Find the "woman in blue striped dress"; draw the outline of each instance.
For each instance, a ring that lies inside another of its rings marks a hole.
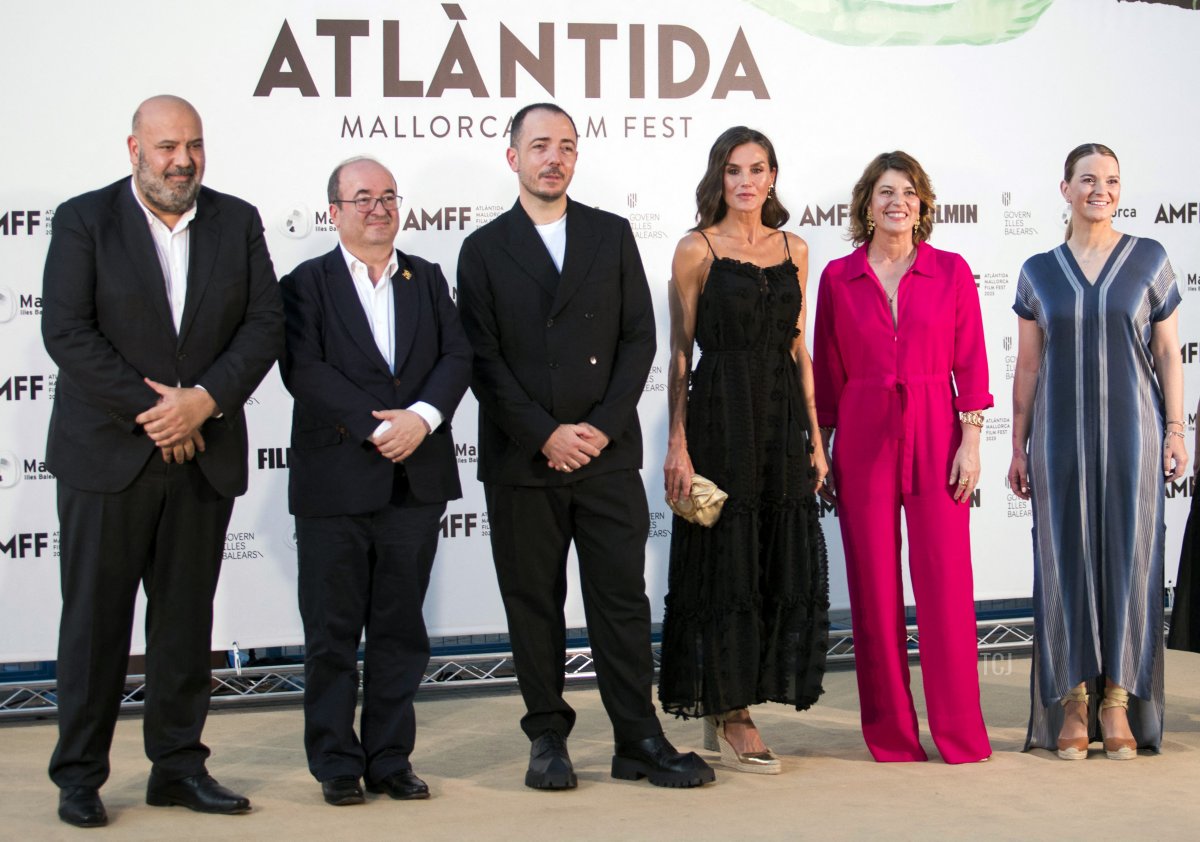
[[[1085,759],[1089,743],[1102,739],[1109,759],[1133,759],[1139,747],[1157,751],[1161,746],[1163,711],[1163,480],[1182,477],[1188,460],[1183,432],[1183,379],[1177,331],[1179,294],[1171,266],[1160,243],[1119,233],[1111,225],[1120,195],[1119,163],[1113,151],[1100,144],[1084,144],[1067,156],[1061,190],[1072,213],[1065,243],[1024,263],[1013,308],[1019,317],[1019,346],[1013,393],[1013,457],[1008,476],[1012,492],[1033,504],[1035,642],[1031,684],[1031,715],[1025,748],[1054,748],[1063,759]]]

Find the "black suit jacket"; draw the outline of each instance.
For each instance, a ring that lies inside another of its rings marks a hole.
[[[423,502],[441,502],[462,496],[450,420],[469,384],[471,351],[439,265],[397,251],[398,270],[392,281],[395,316],[394,375],[378,349],[340,246],[326,254],[306,261],[281,280],[286,318],[286,353],[281,369],[286,385],[295,398],[288,502],[294,515],[307,516],[362,514],[382,509],[392,497],[395,468],[368,439],[381,422],[370,414],[374,410],[405,408],[420,400],[438,408],[445,419],[403,463],[412,496]]]
[[[86,491],[116,492],[130,485],[156,447],[133,419],[158,401],[158,395],[143,382],[144,376],[168,385],[205,387],[223,415],[206,421],[200,430],[207,447],[195,459],[214,488],[227,498],[244,493],[247,483],[247,443],[243,405],[283,350],[281,299],[256,209],[240,199],[202,187],[190,231],[189,271],[184,311],[178,335],[171,315],[164,278],[144,212],[135,199],[129,177],[107,187],[70,199],[56,210],[44,275],[42,331],[46,349],[60,368],[47,445],[47,465],[60,481]]]
[[[642,437],[636,409],[655,353],[655,323],[649,289],[632,230],[624,218],[570,201],[567,212],[565,253],[561,278],[542,240],[520,203],[471,235],[464,242],[458,261],[458,293],[463,322],[475,351],[472,388],[479,402],[479,478],[486,482],[511,485],[553,485],[572,482],[607,471],[642,467]],[[612,441],[602,455],[583,468],[568,474],[550,470],[540,449],[559,424],[587,422],[604,432]]]

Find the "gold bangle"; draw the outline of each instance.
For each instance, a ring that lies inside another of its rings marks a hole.
[[[1184,433],[1180,431],[1170,430],[1164,430],[1165,437],[1169,438],[1171,436],[1177,436],[1183,439],[1187,439]]]
[[[963,423],[982,428],[984,425],[984,416],[982,411],[973,411],[959,412],[959,420]]]
[[[1167,420],[1164,425],[1178,425],[1181,429],[1185,427],[1184,423],[1181,421]]]

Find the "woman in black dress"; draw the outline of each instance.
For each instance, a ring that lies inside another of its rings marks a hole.
[[[1176,592],[1167,644],[1168,648],[1196,652],[1200,652],[1200,497],[1193,486],[1191,498],[1191,509],[1185,530],[1177,577]],[[1200,476],[1200,423],[1197,422],[1195,448],[1196,458],[1194,483]],[[1183,435],[1184,424],[1180,418],[1180,424],[1174,425],[1178,435]],[[1200,403],[1198,403],[1196,416],[1200,419]]]
[[[789,217],[774,190],[779,168],[771,142],[758,131],[736,126],[723,133],[712,147],[706,172],[697,189],[697,226],[678,243],[672,266],[668,453],[663,470],[668,500],[686,497],[694,472],[711,479],[729,495],[719,521],[709,529],[674,517],[658,697],[666,711],[687,717],[706,717],[706,747],[720,750],[723,764],[739,770],[769,774],[780,772],[780,761],[764,746],[746,707],[770,700],[806,709],[821,695],[828,634],[828,592],[825,547],[817,520],[815,493],[827,472],[816,423],[811,360],[804,341],[807,244],[780,229]],[[694,344],[702,353],[692,370]]]

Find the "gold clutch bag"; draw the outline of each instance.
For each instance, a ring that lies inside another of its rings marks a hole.
[[[688,496],[673,502],[668,500],[668,504],[674,513],[688,521],[704,527],[710,527],[716,523],[719,518],[723,506],[728,497],[727,493],[722,490],[712,481],[698,474],[694,474],[691,479],[690,491]]]

